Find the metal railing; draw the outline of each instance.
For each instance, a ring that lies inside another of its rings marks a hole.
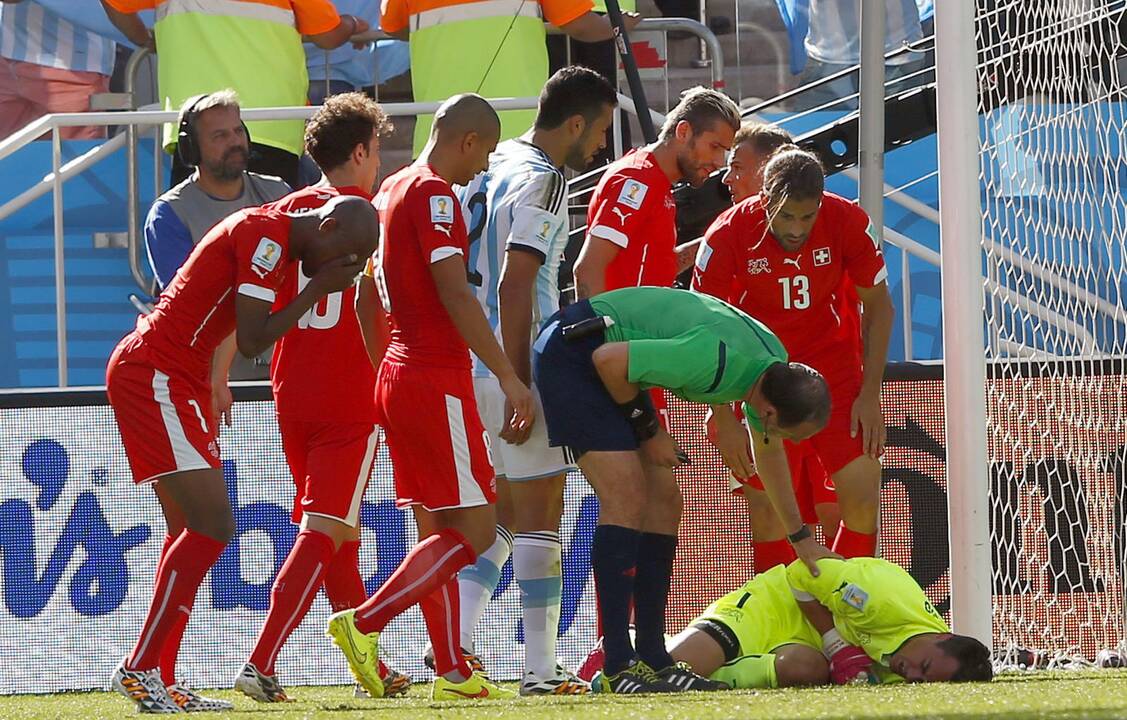
[[[129,128],[175,122],[177,118],[177,111],[149,111],[61,113],[44,116],[0,143],[0,161],[49,131],[52,136],[52,172],[31,186],[40,196],[52,191],[53,211],[56,340],[58,387],[68,387],[67,356],[66,283],[64,261],[64,206],[63,185],[66,180],[106,156],[110,151],[96,152],[101,148],[116,142],[112,149],[118,149],[125,142],[119,134],[83,156],[63,165],[60,128],[76,126],[125,126]],[[279,120],[308,119],[319,108],[305,106],[282,108],[242,109],[244,120]],[[389,116],[402,116],[434,113],[442,103],[395,103],[382,106]],[[534,109],[538,98],[501,98],[489,100],[497,110]],[[136,233],[131,232],[128,243],[131,270],[140,265],[140,242]],[[130,215],[138,215],[137,187],[134,181],[128,185]],[[132,177],[137,175],[135,152],[126,168]],[[5,204],[5,208],[26,197],[30,190]]]
[[[725,85],[725,63],[721,44],[715,34],[705,25],[698,21],[686,18],[644,18],[638,24],[635,31],[640,32],[685,32],[696,36],[707,50],[709,56],[712,86],[716,89],[723,89]],[[546,25],[547,34],[558,35],[564,33],[553,25]]]

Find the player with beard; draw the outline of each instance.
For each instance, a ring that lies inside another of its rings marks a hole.
[[[885,429],[880,406],[880,388],[894,313],[886,282],[887,272],[877,235],[867,214],[852,202],[824,190],[824,173],[816,156],[795,146],[782,147],[766,164],[762,191],[721,215],[708,231],[694,268],[693,288],[729,301],[766,324],[778,335],[794,359],[817,369],[829,381],[834,408],[828,426],[808,441],[786,447],[793,476],[810,473],[803,465],[814,463],[814,477],[831,476],[842,518],[833,541],[833,550],[844,557],[871,556],[875,553],[880,478]],[[810,536],[809,528],[790,519],[784,522],[765,499],[740,423],[730,413],[720,412],[712,419],[714,442],[735,478],[745,478],[756,531],[756,567],[760,570],[794,559],[792,543]],[[805,504],[803,523],[817,521],[810,503]],[[854,287],[863,309],[859,320],[850,292]],[[757,515],[751,495],[758,495],[765,510]]]
[[[724,166],[727,153],[740,126],[739,109],[732,100],[718,91],[696,87],[685,92],[680,101],[667,116],[656,143],[638,149],[609,165],[592,195],[588,209],[587,236],[574,270],[578,299],[584,299],[608,290],[645,285],[671,286],[677,273],[676,248],[676,209],[672,193],[672,184],[683,181],[695,187],[703,183],[712,172]]]
[[[603,146],[617,101],[615,89],[595,71],[576,66],[559,70],[544,85],[534,126],[521,137],[500,144],[491,156],[489,168],[458,193],[466,212],[470,241],[469,272],[476,295],[521,381],[531,384],[531,345],[535,330],[559,308],[558,270],[568,238],[567,193],[563,165],[581,172]],[[562,595],[560,524],[566,472],[574,466],[561,447],[551,447],[542,421],[506,440],[502,436],[506,418],[512,415],[494,375],[475,357],[474,384],[479,409],[491,440],[497,485],[499,523],[496,542],[459,576],[462,652],[473,652],[473,631],[497,585],[503,567],[510,554],[522,601],[525,641],[525,674],[519,691],[524,695],[588,693],[589,686],[557,663],[556,646]]]

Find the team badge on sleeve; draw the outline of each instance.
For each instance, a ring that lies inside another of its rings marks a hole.
[[[875,247],[879,252],[881,249],[881,239],[871,219],[869,219],[865,232]]]
[[[813,251],[813,263],[815,267],[829,265],[831,261],[831,255],[829,247],[822,247]]]
[[[262,269],[267,272],[273,271],[277,265],[283,254],[283,250],[280,244],[270,238],[262,237],[251,259],[252,264]]]
[[[648,191],[648,186],[635,180],[627,179],[623,185],[618,198],[617,202],[635,210],[639,210]]]
[[[454,215],[455,203],[452,197],[446,196],[432,196],[430,199],[430,205],[431,221],[435,223],[452,223],[454,220]]]
[[[700,271],[703,272],[707,270],[708,263],[713,251],[712,247],[706,243],[702,243],[698,252],[695,264],[696,268]]]
[[[854,584],[847,585],[842,594],[842,600],[849,606],[858,611],[864,611],[869,598],[869,594]]]

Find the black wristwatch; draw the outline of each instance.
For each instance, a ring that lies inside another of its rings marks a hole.
[[[787,535],[787,539],[792,545],[812,537],[812,534],[808,526],[804,524],[795,532]]]

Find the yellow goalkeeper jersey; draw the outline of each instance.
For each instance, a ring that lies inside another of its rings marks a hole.
[[[828,608],[834,617],[835,626],[846,641],[862,648],[873,661],[887,666],[890,656],[912,637],[926,633],[948,633],[950,629],[913,578],[898,565],[878,558],[854,558],[845,561],[824,559],[817,562],[821,574],[815,579],[801,561],[792,562],[786,569],[786,576],[795,597],[801,600],[815,599]]]

